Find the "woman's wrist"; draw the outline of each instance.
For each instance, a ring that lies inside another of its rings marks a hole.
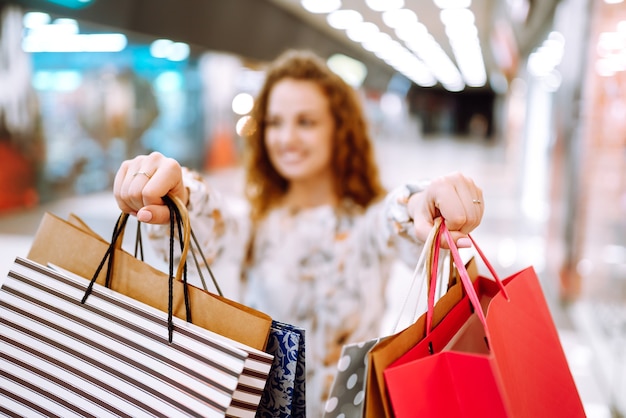
[[[406,185],[407,191],[408,192],[406,205],[408,218],[412,221],[413,219],[413,215],[417,209],[421,196],[425,189],[426,188],[418,185]]]
[[[415,200],[414,197],[420,196],[425,189],[426,183],[412,183],[397,188],[391,193],[387,211],[387,216],[396,234],[408,237],[414,240],[416,239],[415,233],[413,227],[413,220],[411,214],[414,213],[412,208]]]
[[[185,169],[182,176],[183,190],[184,197],[183,201],[190,212],[201,211],[203,207],[207,204],[208,198],[208,193],[204,178],[200,173],[191,170]]]

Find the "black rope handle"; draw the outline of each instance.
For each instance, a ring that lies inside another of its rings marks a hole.
[[[170,205],[168,205],[170,208],[170,239],[169,243],[170,247],[169,260],[168,291],[168,341],[171,343],[173,339],[173,332],[174,328],[173,321],[173,292],[174,270],[174,264],[173,260],[174,254],[174,231],[175,213],[172,209]]]
[[[141,222],[137,220],[137,224],[135,240],[134,257],[138,258],[142,261],[144,261],[143,243],[142,239],[141,228]]]
[[[105,287],[110,287],[110,281],[112,273],[112,255],[115,249],[115,244],[119,238],[120,235],[124,229],[128,218],[128,214],[122,213],[119,217],[114,228],[111,241],[106,251],[90,281],[90,282],[81,300],[81,304],[84,304],[93,291],[93,287],[105,263],[109,260],[107,271],[107,275],[105,283]]]
[[[178,207],[170,197],[164,195],[163,199],[170,210],[170,220],[175,219],[178,232],[178,239],[182,253],[184,247],[183,229],[182,220],[182,216]],[[187,322],[192,322],[192,314],[191,310],[187,277],[187,261],[185,260],[183,267],[182,281],[184,285],[183,287],[184,299],[186,311],[186,318]],[[170,222],[170,267],[171,271],[170,274],[173,281],[173,249],[174,245],[173,240],[174,234],[174,230],[172,222]]]
[[[174,327],[173,320],[173,285],[175,277],[174,268],[174,243],[175,231],[178,230],[178,238],[182,251],[184,247],[182,217],[177,205],[168,195],[162,198],[169,209],[170,215],[170,243],[168,282],[168,326],[168,341],[172,344]],[[105,287],[110,288],[113,272],[114,256],[117,243],[121,237],[126,226],[129,215],[123,212],[118,218],[112,233],[111,241],[108,246],[106,251],[90,281],[81,300],[81,304],[85,304],[88,298],[92,293],[94,285],[106,262],[107,265]],[[191,311],[189,293],[187,282],[187,265],[185,259],[183,267],[183,272],[182,277],[186,315],[186,320],[191,323]],[[141,259],[143,262],[143,253],[140,229],[140,225],[138,222],[137,233],[137,237],[135,247],[135,258],[137,254],[137,247],[141,248]]]
[[[196,248],[211,278],[213,284],[219,296],[223,296],[221,289],[205,257],[198,240],[193,230],[194,229],[190,229],[191,237]],[[202,283],[204,291],[208,291],[208,289],[197,258],[195,252],[191,251],[192,256]]]
[[[129,216],[128,214],[121,214],[115,227],[112,234],[111,243],[111,247],[108,251],[108,262],[105,279],[105,287],[110,288],[111,282],[113,275],[114,262],[115,252],[115,248],[118,241],[123,239],[124,232]],[[99,274],[98,270],[95,275]]]
[[[202,248],[194,232],[193,228],[189,227],[190,237],[189,246],[188,250],[191,254],[204,290],[208,291],[207,284],[195,251],[193,251],[194,245],[203,262],[209,274],[218,295],[223,297],[222,291],[202,250]],[[178,201],[178,204],[172,200],[177,211],[184,210],[182,202]],[[183,241],[180,237],[181,247]],[[187,254],[187,261],[189,258]]]

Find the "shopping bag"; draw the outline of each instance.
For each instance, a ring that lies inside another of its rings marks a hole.
[[[231,340],[234,346],[246,352],[247,356],[243,369],[232,397],[232,401],[226,412],[226,417],[247,418],[254,418],[259,407],[263,394],[274,363],[274,356],[259,350],[254,349],[243,344]]]
[[[275,357],[267,381],[256,416],[258,418],[270,418],[274,417],[289,418],[301,418],[306,416],[306,392],[305,388],[306,368],[305,361],[306,349],[304,329],[274,320],[271,327],[270,336],[266,351]]]
[[[369,351],[381,340],[381,336],[373,339],[366,341],[344,345],[337,365],[337,369],[324,410],[323,418],[359,417],[363,417],[365,398],[365,390],[367,382],[367,360]]]
[[[496,280],[480,277],[472,284],[462,265],[458,252],[452,243],[451,250],[456,266],[460,266],[461,281],[467,293],[435,328],[427,327],[426,336],[414,347],[387,368],[384,376],[394,413],[397,418],[430,416],[447,417],[510,417],[523,418],[546,417],[584,417],[585,413],[536,273],[532,267],[526,268],[504,280],[500,280],[492,267],[474,242],[474,246]],[[452,236],[443,224],[440,228],[450,244]],[[429,312],[434,309],[433,303],[429,302]]]
[[[97,284],[92,287],[88,298],[82,303],[90,281],[70,273],[65,274],[29,260],[17,257],[0,289],[0,410],[10,416],[127,416],[192,416],[225,417],[248,354],[237,348],[223,337],[177,318],[172,319],[174,330],[171,341],[168,340],[168,314]]]
[[[384,379],[384,372],[387,367],[403,355],[424,338],[426,327],[426,312],[414,322],[403,330],[388,336],[373,347],[368,354],[366,397],[363,416],[369,418],[394,417]],[[452,270],[447,292],[440,297],[433,311],[432,326],[438,325],[441,321],[464,296],[464,290],[461,282],[455,282],[456,274]],[[473,257],[465,263],[465,268],[472,280],[476,280],[478,276],[477,264]]]
[[[192,322],[204,328],[242,343],[253,348],[264,351],[269,335],[272,320],[268,315],[226,298],[193,286],[184,284],[178,280],[174,282],[174,298],[173,315],[182,318],[186,318],[182,288],[187,287],[190,300]],[[77,217],[73,215],[71,223],[49,213],[45,213],[41,221],[26,258],[44,265],[52,263],[80,276],[90,278],[101,261],[109,246],[108,242],[76,221]],[[156,308],[165,311],[168,291],[167,274],[138,259],[126,251],[118,248],[115,252],[110,285],[111,289]],[[106,280],[106,272],[104,268],[98,276],[97,282],[103,284]]]

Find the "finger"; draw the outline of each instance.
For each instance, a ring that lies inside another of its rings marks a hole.
[[[457,248],[469,248],[473,245],[471,240],[468,236],[457,231],[449,231],[452,238]],[[442,234],[440,240],[441,248],[450,249],[450,246],[447,239],[445,235]]]
[[[480,223],[484,212],[485,204],[482,191],[475,183],[472,179],[465,177],[463,180],[463,187],[466,194],[464,198],[467,199],[468,205],[471,201],[471,208],[467,209],[468,221],[467,219],[468,224],[474,228]]]
[[[170,222],[170,217],[169,208],[165,205],[149,205],[145,206],[137,212],[137,220],[141,222],[153,224],[164,224]]]
[[[124,162],[116,175],[114,186],[115,197],[119,206],[123,211],[133,214],[137,214],[139,220],[152,223],[163,223],[169,221],[169,212],[163,202],[162,197],[174,190],[178,197],[184,196],[184,187],[182,183],[182,170],[178,162],[155,152],[147,156],[139,156]]]
[[[484,209],[482,190],[469,178],[459,173],[455,173],[433,180],[425,192],[415,195],[412,206],[418,210],[413,213],[414,225],[417,237],[422,239],[427,236],[433,225],[434,219],[438,216],[443,216],[446,221],[446,225],[451,232],[457,244],[462,247],[468,246],[467,236],[481,221]],[[447,248],[447,243],[442,241],[443,246]]]
[[[446,226],[452,231],[458,231],[463,234],[467,234],[477,227],[481,221],[484,208],[482,200],[482,192],[471,179],[457,173],[446,177],[447,182],[446,185],[454,190],[442,190],[443,195],[440,207],[441,214],[446,220]]]
[[[130,181],[129,178],[129,174],[135,165],[137,167],[137,162],[133,160],[129,160],[123,162],[115,176],[113,189],[115,198],[120,209],[124,212],[134,214],[140,208],[132,203],[132,199],[128,191]]]
[[[122,202],[120,206],[123,210],[127,209],[131,213],[135,213],[144,206],[144,190],[146,186],[150,181],[157,168],[155,166],[159,161],[152,162],[150,161],[159,159],[156,157],[149,158],[146,156],[139,156],[125,164],[124,171],[120,170],[120,175],[122,176],[117,194],[118,200]]]
[[[149,181],[143,186],[142,201],[143,206],[158,205],[164,205],[162,197],[169,193],[182,199],[184,195],[184,186],[182,182],[182,169],[180,165],[175,159],[165,158],[160,161],[158,167],[154,168],[154,173]]]

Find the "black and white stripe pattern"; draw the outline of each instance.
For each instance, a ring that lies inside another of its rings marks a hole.
[[[274,358],[271,354],[258,350],[236,341],[214,334],[215,338],[222,338],[227,344],[231,344],[247,353],[247,357],[235,391],[233,395],[231,404],[226,412],[226,417],[241,418],[255,418],[258,408]],[[70,276],[75,276],[74,274],[55,265],[50,266],[55,270]]]
[[[239,348],[230,340],[176,318],[172,344],[167,342],[167,314],[100,286],[96,286],[85,304],[79,303],[89,281],[76,276],[63,274],[25,259],[17,258],[0,290],[0,413],[23,416],[130,416],[198,416],[219,417],[226,416],[246,365],[252,371],[256,366],[254,354]]]

